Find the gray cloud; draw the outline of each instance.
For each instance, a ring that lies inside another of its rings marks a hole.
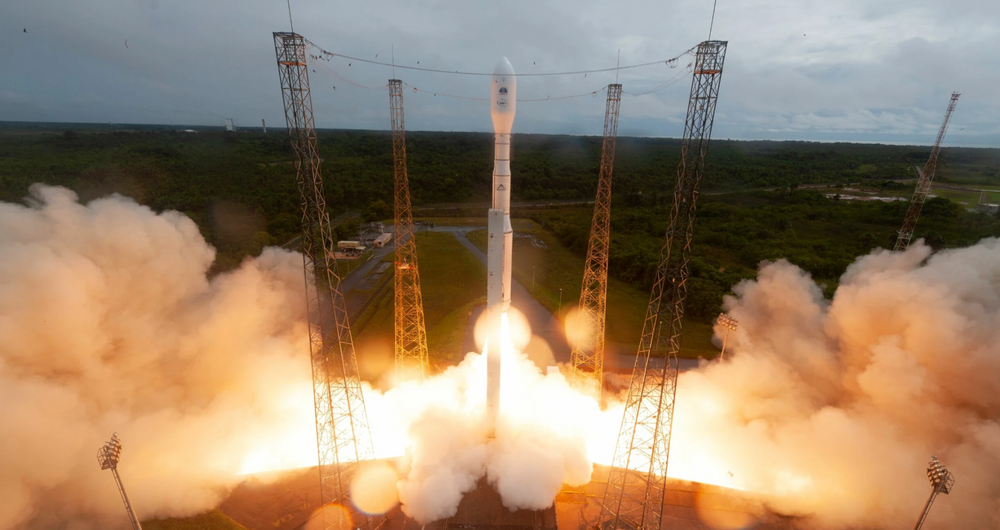
[[[988,145],[1000,138],[1000,104],[992,95],[1000,80],[1000,3],[983,0],[852,0],[836,1],[723,0],[719,5],[713,36],[731,41],[715,130],[718,137],[931,142],[952,89],[963,92],[948,145]],[[0,60],[6,73],[0,80],[0,120],[24,120],[217,124],[224,115],[255,126],[262,117],[274,125],[283,121],[270,32],[288,29],[286,5],[279,0],[221,0],[213,2],[169,2],[157,0],[14,1],[1,6]],[[712,4],[710,0],[617,3],[552,1],[546,2],[470,3],[435,1],[390,1],[333,4],[316,0],[292,0],[297,30],[330,51],[366,58],[390,59],[394,47],[397,64],[490,72],[499,56],[506,55],[521,73],[613,66],[620,48],[624,65],[660,59],[682,52],[707,36]],[[310,77],[319,127],[384,129],[389,125],[385,80],[392,75],[390,69],[339,59],[317,65]],[[443,94],[482,97],[485,78],[436,75],[397,69],[396,76],[426,92],[407,92],[407,128],[425,130],[491,130],[484,102],[452,98]],[[672,85],[651,94],[623,100],[621,129],[624,134],[679,136],[690,80],[686,73]],[[600,134],[604,97],[598,96],[520,105],[515,131],[581,134]],[[521,79],[519,97],[538,98],[591,92],[613,81],[614,74]],[[642,93],[673,77],[687,64],[683,58],[677,70],[662,65],[621,72],[626,93]]]

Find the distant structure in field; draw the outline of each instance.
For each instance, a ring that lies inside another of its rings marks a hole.
[[[224,127],[226,132],[236,132],[236,123],[234,118],[224,118]]]
[[[997,214],[1000,209],[1000,204],[992,203],[988,203],[987,190],[981,190],[980,197],[975,208],[977,212],[993,215]]]

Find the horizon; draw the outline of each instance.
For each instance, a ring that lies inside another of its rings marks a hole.
[[[112,126],[105,131],[120,130],[126,127],[147,127],[162,130],[169,129],[180,131],[186,129],[224,132],[224,125],[141,122],[96,122],[0,120],[0,128],[15,128],[15,124],[26,124],[40,128],[50,127],[54,130],[67,126],[86,126],[96,129]],[[821,144],[845,144],[927,147],[933,147],[934,136],[930,136],[926,144],[902,140],[830,139],[765,138],[754,138],[714,137],[712,141],[792,143]],[[1000,149],[1000,135],[994,143],[982,144],[956,144],[948,142],[948,134],[942,143],[941,149]],[[555,132],[515,131],[513,136],[522,135],[584,137],[600,138],[601,134],[592,134]],[[492,131],[470,130],[450,130],[406,129],[407,133],[471,134],[493,135]],[[333,132],[382,133],[391,134],[390,129],[317,127],[316,131]],[[619,134],[618,138],[681,140],[681,136],[659,136],[628,134]],[[244,126],[237,123],[238,132],[261,132],[261,126]],[[286,125],[282,123],[276,126],[267,125],[268,133],[275,131],[287,131]]]

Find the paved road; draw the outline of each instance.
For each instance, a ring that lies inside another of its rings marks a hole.
[[[570,349],[558,319],[540,303],[534,299],[523,285],[512,279],[512,305],[526,317],[532,328],[533,334],[543,339],[551,351],[551,357],[540,351],[528,352],[530,356],[542,369],[553,363],[568,363],[570,359]],[[375,250],[375,254],[367,262],[343,279],[342,286],[346,295],[349,313],[353,315],[368,302],[369,298],[380,294],[375,292],[360,294],[354,290],[370,290],[380,284],[386,274],[391,274],[391,270],[381,275],[366,277],[385,255],[394,252],[391,245]],[[460,244],[485,265],[487,256],[467,238],[466,234],[471,231],[484,228],[486,226],[437,226],[420,229],[452,234]],[[474,338],[474,326],[485,308],[485,303],[472,309],[462,346],[462,352],[477,351]],[[635,362],[634,345],[621,345],[630,353],[619,353],[615,361],[608,360],[610,369],[618,364],[618,370],[628,373]],[[699,365],[697,359],[679,359],[679,367],[683,371],[695,368]],[[650,359],[651,366],[662,367],[662,359]],[[627,379],[615,383],[627,384]]]
[[[532,327],[533,333],[545,340],[553,354],[550,362],[545,362],[544,355],[529,355],[542,369],[552,361],[559,363],[568,363],[570,359],[570,348],[567,342],[560,323],[551,312],[530,296],[529,291],[515,280],[512,280],[512,305],[525,315]],[[465,236],[468,232],[486,227],[466,226],[444,226],[431,229],[434,231],[452,233],[463,246],[485,265],[487,256]],[[617,364],[617,371],[629,373],[635,363],[634,344],[618,345],[630,353],[619,353],[614,361],[607,359],[609,371]],[[463,353],[477,350],[474,340],[474,324],[485,309],[485,304],[473,309],[470,317],[462,347]],[[699,364],[698,359],[679,359],[679,367],[681,371],[697,368]],[[662,359],[650,359],[651,367],[657,368],[662,367]],[[627,376],[623,383],[627,385]]]
[[[570,348],[566,340],[559,322],[552,313],[530,295],[529,291],[517,281],[512,279],[511,303],[513,307],[522,313],[531,325],[532,333],[545,341],[552,353],[552,358],[538,352],[529,356],[543,367],[554,361],[558,363],[570,362]],[[485,265],[487,259],[486,254],[482,251],[466,237],[466,232],[483,227],[450,226],[431,229],[435,231],[452,233],[464,247]],[[463,347],[464,352],[476,350],[473,333],[475,323],[486,306],[481,306],[474,309],[468,324]]]
[[[392,245],[381,248],[376,248],[366,262],[342,279],[341,289],[344,294],[348,313],[353,321],[361,312],[363,307],[368,304],[369,299],[380,294],[375,290],[384,280],[385,274],[392,274],[392,267],[387,268],[382,274],[374,274],[368,276],[371,271],[380,264],[383,257],[393,252]],[[358,291],[369,291],[364,293]]]

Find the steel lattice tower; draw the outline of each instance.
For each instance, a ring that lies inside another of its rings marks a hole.
[[[677,360],[680,344],[692,237],[700,182],[704,174],[705,160],[713,123],[727,45],[727,41],[705,41],[698,45],[670,219],[648,306],[613,462],[603,503],[600,524],[602,529],[620,528],[650,530],[660,530],[669,454],[678,371]],[[655,367],[650,364],[650,357],[663,357],[663,367]]]
[[[586,332],[586,337],[574,341],[571,352],[574,381],[585,386],[596,387],[600,393],[603,388],[603,369],[605,345],[606,299],[609,250],[612,180],[619,112],[622,89],[622,84],[610,84],[608,88],[601,161],[591,230],[579,304],[578,323]]]
[[[344,296],[340,289],[341,280],[336,271],[335,249],[325,198],[311,100],[304,38],[296,33],[274,32],[274,41],[289,138],[295,155],[297,183],[300,194],[303,231],[301,249],[303,254],[318,452],[321,498],[324,505],[336,503],[350,510],[355,510],[348,497],[351,477],[359,462],[375,458]],[[354,511],[354,526],[371,527],[371,520],[367,515]],[[325,516],[325,528],[333,528],[337,522]]]
[[[935,174],[940,145],[945,135],[950,118],[956,106],[960,96],[959,92],[953,92],[941,127],[938,134],[930,156],[923,169],[917,168],[918,176],[917,184],[902,226],[898,233],[898,237],[894,247],[894,251],[905,251],[908,247],[911,240],[923,205],[931,189],[931,184]]]
[[[416,249],[416,241],[413,225],[407,170],[402,85],[399,79],[389,79],[389,85],[395,185],[394,206],[395,270],[394,274],[395,370],[397,382],[412,379],[421,379],[427,374],[429,361]]]

